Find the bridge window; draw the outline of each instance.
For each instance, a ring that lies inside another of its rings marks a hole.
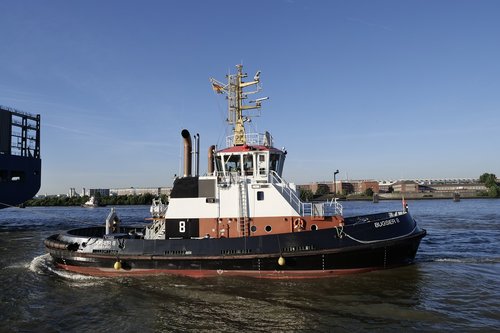
[[[258,155],[258,163],[259,175],[262,176],[266,176],[267,174],[267,162],[266,153],[262,153]]]
[[[241,165],[240,161],[241,161],[240,155],[230,155],[227,161],[226,162],[226,171],[231,172],[238,172],[240,169],[241,171]]]
[[[223,171],[221,158],[220,156],[216,156],[215,161],[215,170],[221,172],[219,171]]]
[[[245,175],[253,175],[253,156],[252,154],[248,154],[243,156],[244,163],[243,164]]]
[[[278,170],[279,155],[277,154],[271,154],[270,159],[270,169],[277,172]]]
[[[275,153],[274,153],[270,155],[270,169],[276,172],[280,175],[281,175],[283,167],[284,161],[284,156],[286,155]]]

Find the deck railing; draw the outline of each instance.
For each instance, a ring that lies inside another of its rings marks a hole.
[[[296,193],[285,180],[284,180],[274,171],[270,171],[270,180],[271,184],[275,187],[290,204],[295,210],[299,212],[302,217],[303,215],[304,209],[301,201],[296,194]]]
[[[343,215],[343,207],[335,198],[330,201],[322,202],[302,202],[296,193],[285,180],[282,179],[275,171],[271,171],[270,176],[270,182],[282,195],[301,216],[326,216]]]
[[[261,133],[246,133],[245,136],[247,145],[255,145],[272,146],[273,142],[272,137],[269,133],[265,134]],[[235,135],[231,135],[226,137],[226,146],[231,148],[234,144],[234,139]]]

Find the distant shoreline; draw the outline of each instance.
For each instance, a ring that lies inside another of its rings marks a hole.
[[[378,193],[378,201],[401,200],[404,198],[406,200],[454,200],[454,192],[444,193]],[[352,195],[350,196],[338,196],[337,199],[339,201],[374,201],[373,197],[364,195]],[[483,195],[479,195],[470,193],[460,193],[459,199],[500,199],[497,197],[492,197]],[[331,194],[330,194],[315,198],[310,201],[318,201],[331,200],[335,197]]]
[[[454,196],[456,192],[414,192],[406,193],[394,192],[392,193],[377,193],[378,201],[401,200],[404,198],[406,200],[454,200]],[[46,197],[42,198],[34,198],[25,202],[21,207],[34,207],[38,206],[42,207],[69,206],[73,207],[83,205],[88,199],[88,197]],[[149,193],[144,195],[136,195],[100,197],[98,202],[103,206],[140,205],[151,205],[154,196]],[[460,200],[465,199],[498,199],[498,197],[493,197],[472,191],[457,192]],[[373,197],[361,194],[346,195],[337,196],[337,200],[342,201],[375,201]],[[333,193],[316,197],[308,201],[315,202],[335,199]],[[163,202],[167,202],[167,195],[162,195]]]

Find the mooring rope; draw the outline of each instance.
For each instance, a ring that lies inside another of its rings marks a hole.
[[[343,227],[344,229],[344,225],[341,225],[339,229],[339,227],[335,227],[337,233],[337,237],[340,238],[344,237],[342,235],[344,234]]]

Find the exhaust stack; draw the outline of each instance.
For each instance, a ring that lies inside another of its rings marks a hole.
[[[211,145],[209,148],[208,153],[208,167],[207,172],[209,176],[213,175],[214,171],[214,157],[215,145]]]
[[[194,150],[193,154],[195,159],[194,171],[194,175],[197,176],[199,176],[199,167],[200,147],[200,136],[198,133],[194,135]]]
[[[192,146],[191,137],[189,132],[187,129],[183,129],[181,133],[182,138],[183,136],[184,142],[184,177],[186,177],[191,176],[192,160]]]

